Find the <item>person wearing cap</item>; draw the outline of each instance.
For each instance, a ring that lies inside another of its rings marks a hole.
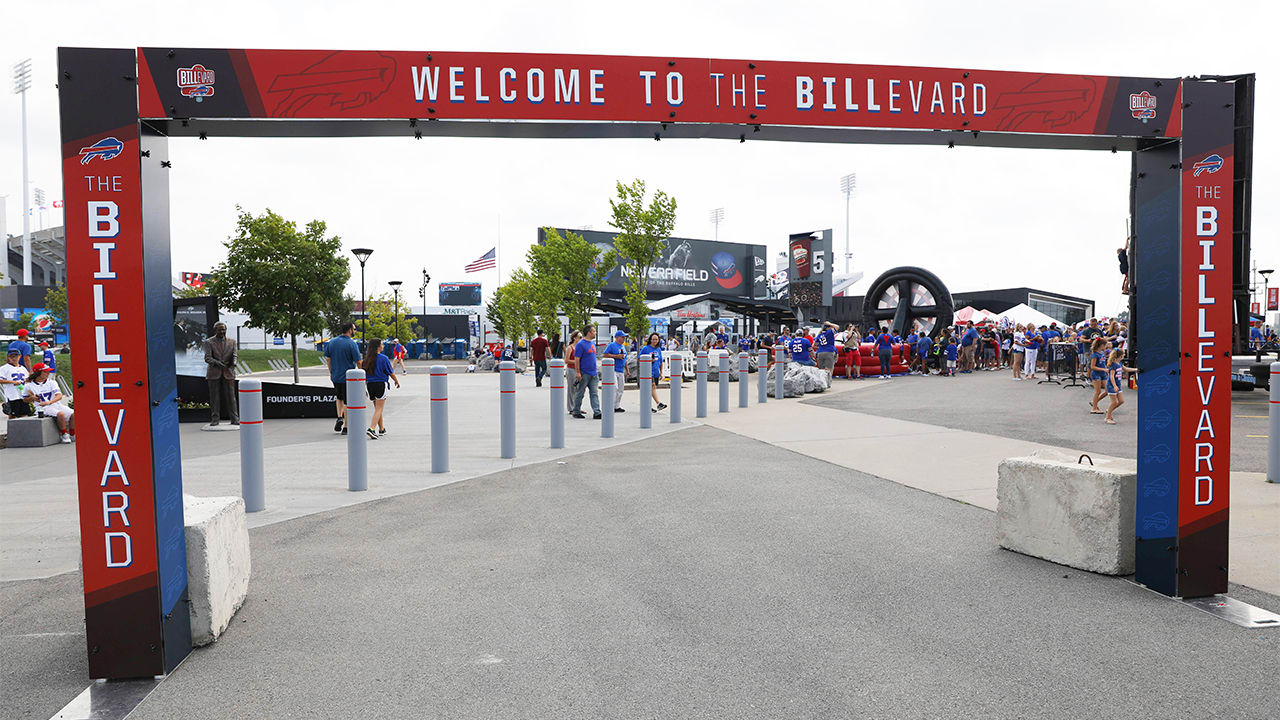
[[[25,328],[19,328],[16,333],[18,340],[9,344],[9,349],[18,349],[20,353],[20,364],[30,372],[32,368],[31,361],[32,347],[27,341],[30,332]]]
[[[405,347],[398,338],[394,338],[391,342],[393,347],[392,356],[392,360],[393,370],[396,364],[398,364],[402,373],[408,374],[404,362],[407,352]]]
[[[614,412],[625,412],[625,409],[621,407],[622,403],[623,389],[625,385],[625,373],[627,352],[625,342],[628,336],[624,331],[618,330],[614,335],[613,342],[609,343],[601,354],[602,357],[614,359],[615,375],[614,400],[615,398]]]
[[[38,346],[42,352],[42,361],[45,366],[48,367],[51,373],[56,374],[57,370],[55,359],[55,355],[48,342],[42,341]]]
[[[219,426],[224,401],[232,425],[239,425],[238,409],[235,384],[237,356],[236,341],[227,337],[227,325],[221,321],[214,324],[214,336],[205,340],[203,346],[205,362],[207,366],[206,377],[209,389],[211,418],[210,426]]]
[[[75,431],[73,410],[63,402],[64,398],[46,366],[42,363],[38,363],[32,369],[31,377],[25,385],[25,398],[35,406],[39,416],[54,418],[61,434],[61,443],[70,444]]]
[[[7,351],[6,365],[0,366],[0,392],[4,400],[4,412],[8,418],[25,417],[33,414],[30,406],[24,399],[25,390],[24,385],[29,375],[25,366],[21,365],[21,351],[10,346]]]

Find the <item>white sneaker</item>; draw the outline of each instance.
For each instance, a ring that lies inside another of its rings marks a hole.
[[[60,442],[63,444],[71,444],[72,440],[69,434],[64,433],[61,436]]]

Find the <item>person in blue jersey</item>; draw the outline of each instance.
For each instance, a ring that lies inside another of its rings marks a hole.
[[[1039,350],[1043,342],[1043,338],[1033,325],[1029,325],[1025,333],[1024,364],[1024,378],[1028,380],[1036,379],[1036,375],[1037,361]]]
[[[738,345],[739,352],[744,352],[751,353],[753,343],[751,337],[745,335],[739,336]]]
[[[875,341],[880,363],[880,378],[887,378],[891,376],[891,369],[893,338],[887,327],[882,327],[879,336]]]
[[[398,389],[401,385],[395,374],[392,360],[383,351],[383,342],[376,338],[369,341],[361,365],[366,374],[366,391],[373,404],[373,410],[366,433],[370,439],[377,439],[386,432],[383,416],[388,382],[394,382]]]
[[[1106,361],[1107,341],[1101,336],[1095,336],[1090,346],[1089,365],[1089,376],[1093,389],[1093,394],[1090,404],[1090,414],[1105,414],[1097,405],[1107,393],[1104,383],[1106,379]]]
[[[324,356],[325,365],[329,369],[332,384],[335,389],[337,410],[337,419],[333,430],[344,435],[349,431],[346,425],[347,384],[346,372],[357,367],[361,360],[360,350],[353,337],[355,327],[353,323],[347,322],[342,324],[339,335],[332,338],[326,345]]]
[[[917,369],[921,375],[928,375],[928,369],[925,362],[929,355],[933,345],[933,342],[929,335],[923,333],[918,336],[916,344],[916,351],[917,357],[915,361],[918,365]]]
[[[644,345],[640,346],[638,353],[640,357],[652,356],[652,375],[653,381],[650,386],[651,396],[654,404],[651,408],[651,413],[666,409],[667,405],[659,400],[657,388],[658,380],[661,376],[663,357],[661,336],[656,332],[649,335]]]
[[[621,405],[626,376],[625,372],[627,352],[627,335],[622,329],[615,332],[613,341],[607,345],[600,355],[604,358],[613,360],[615,372],[614,389],[614,405],[613,412],[618,413],[626,411]]]
[[[796,364],[808,366],[817,366],[811,355],[813,344],[812,340],[801,332],[798,332],[790,341],[790,350],[791,360]]]
[[[968,373],[972,372],[975,366],[975,356],[979,341],[979,334],[975,328],[973,323],[970,321],[960,339],[960,373]]]
[[[947,339],[947,345],[945,346],[946,366],[945,370],[942,374],[949,377],[954,377],[957,369],[959,351],[956,339],[953,336]]]
[[[31,358],[33,351],[31,346],[27,341],[30,332],[25,328],[21,328],[16,331],[18,339],[9,344],[8,349],[13,350],[18,350],[20,354],[20,364],[31,373],[32,363]]]
[[[580,419],[586,418],[581,409],[584,395],[589,397],[594,419],[601,419],[602,415],[598,390],[598,374],[595,342],[596,328],[589,324],[583,327],[582,338],[574,347],[574,356],[577,361],[578,380],[574,396],[574,404],[572,410],[573,417]]]
[[[1124,402],[1123,391],[1127,383],[1127,374],[1131,372],[1137,372],[1137,369],[1123,365],[1124,350],[1117,348],[1111,351],[1107,359],[1106,384],[1105,388],[1110,400],[1109,406],[1105,413],[1105,422],[1112,425],[1116,424],[1113,414]]]
[[[836,361],[836,336],[837,324],[829,322],[824,322],[815,339],[814,346],[814,352],[817,367],[827,372],[829,379],[833,378]]]
[[[789,355],[790,351],[790,346],[792,338],[788,326],[782,326],[778,337],[776,341],[775,347],[783,349],[784,357]]]
[[[50,347],[49,343],[42,341],[38,346],[42,355],[42,362],[49,370],[51,374],[57,374],[57,369],[55,359],[55,354]]]

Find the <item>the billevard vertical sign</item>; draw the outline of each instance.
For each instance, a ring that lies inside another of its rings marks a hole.
[[[1230,451],[1232,311],[1233,116],[1234,88],[1231,84],[1189,81],[1184,82],[1181,208],[1181,332],[1179,436],[1178,557],[1177,595],[1187,598],[1227,592]]]
[[[162,578],[157,547],[157,506],[152,454],[153,408],[149,394],[147,314],[145,292],[139,125],[136,102],[136,62],[134,52],[61,48],[59,54],[62,149],[68,256],[67,280],[71,343],[78,351],[73,377],[78,431],[76,450],[89,673],[94,678],[146,677],[166,673],[190,651],[190,634],[165,632],[187,626],[185,595],[185,546],[168,549],[167,555],[181,554],[181,578]],[[163,535],[171,547],[175,518],[181,545],[181,491],[176,512],[166,511]],[[173,586],[170,595],[184,599],[162,609],[161,580]],[[168,574],[178,573],[178,559],[170,558]]]

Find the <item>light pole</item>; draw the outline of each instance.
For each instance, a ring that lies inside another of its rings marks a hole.
[[[1257,270],[1258,274],[1262,275],[1264,280],[1264,292],[1262,298],[1262,302],[1260,306],[1264,329],[1267,324],[1269,281],[1269,276],[1275,269],[1266,269],[1264,270]],[[1259,351],[1257,362],[1261,362],[1260,358],[1261,356]],[[1259,349],[1262,347],[1260,343]]]
[[[850,241],[850,221],[849,217],[850,211],[851,197],[852,193],[856,186],[856,174],[852,173],[844,176],[840,179],[840,189],[846,196],[846,232],[845,255],[845,268],[844,270],[846,275],[850,273],[850,262],[851,258]]]
[[[359,262],[361,270],[361,305],[362,317],[361,330],[362,344],[366,339],[365,335],[367,327],[367,311],[365,291],[365,265],[374,250],[365,248],[356,248],[351,251]]]
[[[423,280],[420,289],[420,296],[423,302],[423,308],[424,324],[427,313],[427,291],[431,278],[425,268],[422,271]]]
[[[29,182],[27,133],[26,91],[31,87],[31,61],[29,58],[13,65],[13,92],[21,96],[22,187],[23,201],[23,285],[32,285],[32,267],[30,225],[31,208],[28,186]]]
[[[399,334],[398,321],[398,293],[403,281],[396,280],[387,282],[393,288],[395,313],[394,317],[395,329],[395,339],[398,339]]]
[[[709,217],[710,221],[715,225],[715,238],[718,242],[718,227],[724,216],[724,208],[716,208],[710,212]]]

